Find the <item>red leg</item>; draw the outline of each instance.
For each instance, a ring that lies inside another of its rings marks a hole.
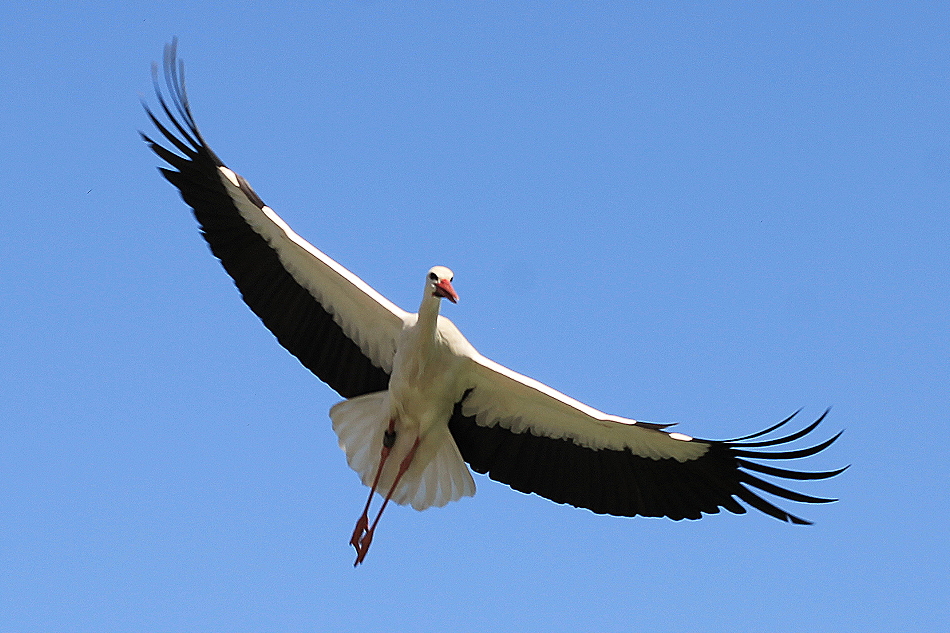
[[[391,420],[386,433],[380,455],[380,462],[377,468],[372,486],[362,513],[356,524],[350,543],[359,553],[360,547],[360,541],[362,537],[366,532],[368,527],[368,512],[372,499],[377,487],[383,468],[390,453],[395,437],[395,420]]]
[[[402,477],[408,469],[411,463],[421,439],[417,437],[410,450],[401,463],[399,469],[392,485],[372,525],[365,532],[360,540],[359,544],[356,548],[358,554],[354,566],[358,565],[363,561],[371,543],[375,529],[380,519],[385,508],[390,500]]]

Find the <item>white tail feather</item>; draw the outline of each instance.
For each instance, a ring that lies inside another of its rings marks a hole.
[[[435,427],[423,436],[409,469],[404,475],[391,500],[401,505],[410,505],[418,511],[434,506],[440,507],[463,496],[472,496],[475,492],[475,483],[447,428]],[[337,433],[341,449],[345,452],[349,466],[359,474],[364,485],[371,486],[379,463],[384,431],[389,423],[389,392],[376,392],[356,397],[336,404],[330,411],[333,429]],[[377,485],[377,491],[382,497],[390,490],[399,466],[416,438],[398,434]]]
[[[379,459],[379,453],[382,443],[383,433],[388,422],[388,392],[382,391],[360,396],[338,403],[329,410],[333,428],[337,435],[340,448],[345,452],[349,466],[360,475],[363,482],[367,486],[371,485]]]
[[[422,510],[432,506],[441,507],[464,496],[471,496],[475,494],[475,483],[467,466],[461,456],[450,433],[446,429],[431,430],[423,439],[416,454],[413,464],[404,476],[393,496],[393,500],[402,505],[410,505],[417,510]]]

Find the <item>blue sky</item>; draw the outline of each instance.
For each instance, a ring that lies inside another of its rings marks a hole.
[[[3,229],[0,243],[0,629],[7,631],[626,631],[937,631],[950,625],[947,422],[950,405],[950,220],[950,10],[945,3],[302,3],[168,2],[38,3],[0,8],[0,144]],[[301,234],[406,309],[418,305],[421,277],[433,263],[452,266],[461,302],[444,310],[483,353],[605,411],[658,422],[679,422],[684,433],[725,438],[758,431],[801,407],[808,420],[833,406],[821,437],[846,429],[839,443],[807,464],[812,470],[854,464],[838,479],[801,486],[805,492],[842,498],[831,506],[794,508],[817,523],[804,529],[757,514],[712,516],[696,522],[605,517],[526,496],[478,475],[476,497],[428,511],[388,509],[365,565],[354,571],[348,537],[366,494],[336,445],[326,412],[339,398],[286,353],[247,308],[199,236],[193,219],[136,133],[149,127],[138,98],[152,99],[149,66],[177,34],[195,116],[216,152]]]

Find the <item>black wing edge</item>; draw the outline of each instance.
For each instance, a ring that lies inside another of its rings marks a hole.
[[[834,477],[848,468],[817,472],[798,471],[765,465],[752,460],[786,460],[803,458],[822,452],[839,437],[840,433],[823,442],[803,449],[774,452],[757,450],[785,445],[809,434],[826,418],[828,410],[806,428],[785,436],[756,442],[745,441],[774,432],[792,420],[798,412],[772,427],[754,435],[725,441],[693,440],[709,444],[709,450],[700,458],[685,463],[672,459],[656,460],[635,455],[628,450],[592,449],[580,446],[567,439],[554,439],[527,433],[514,433],[499,426],[479,426],[474,418],[460,413],[463,399],[455,407],[449,426],[463,458],[474,470],[524,493],[534,493],[556,502],[588,509],[596,513],[623,516],[667,517],[676,520],[701,518],[705,514],[716,514],[723,508],[733,513],[743,514],[748,510],[739,501],[779,520],[808,526],[812,522],[785,511],[761,496],[758,491],[796,502],[818,504],[837,500],[806,495],[754,476],[753,472],[784,480],[819,480]]]
[[[234,281],[246,303],[286,349],[299,359],[301,363],[345,398],[386,389],[390,378],[385,371],[373,364],[347,336],[323,307],[283,266],[277,253],[243,218],[227,192],[217,168],[225,166],[203,139],[192,114],[185,86],[184,66],[177,56],[177,37],[164,50],[164,81],[168,99],[162,93],[157,65],[152,65],[153,84],[158,102],[169,124],[163,124],[143,99],[145,111],[159,133],[175,151],[160,144],[144,133],[139,132],[152,151],[173,168],[159,168],[164,177],[178,188],[183,199],[192,209],[207,243]],[[239,175],[240,187],[252,202],[261,208],[265,204]]]

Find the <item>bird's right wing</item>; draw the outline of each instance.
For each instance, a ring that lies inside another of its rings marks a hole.
[[[816,503],[831,501],[787,489],[753,475],[752,471],[783,479],[804,480],[829,478],[843,471],[811,472],[783,469],[750,461],[754,459],[796,459],[810,456],[829,446],[837,436],[816,445],[792,451],[771,452],[752,449],[784,445],[813,431],[825,416],[791,435],[755,442],[747,441],[778,429],[794,416],[758,434],[728,441],[699,440],[680,433],[664,431],[665,426],[618,417],[598,411],[552,388],[471,351],[464,396],[457,403],[448,426],[464,459],[475,470],[519,490],[597,512],[626,516],[638,515],[696,519],[724,508],[738,514],[746,511],[738,499],[782,521],[809,523],[762,498],[753,488],[797,502]]]
[[[161,107],[175,131],[162,124],[146,105],[146,112],[157,129],[181,155],[142,135],[153,151],[175,169],[160,169],[165,177],[178,188],[184,200],[191,207],[212,250],[236,284],[245,301],[284,346],[321,379],[346,398],[387,388],[398,336],[408,315],[364,282],[299,236],[260,199],[243,178],[227,168],[204,141],[191,113],[185,89],[183,68],[176,58],[176,42],[165,48],[164,70],[169,102],[163,97],[158,82],[157,70],[153,68],[156,93]]]

